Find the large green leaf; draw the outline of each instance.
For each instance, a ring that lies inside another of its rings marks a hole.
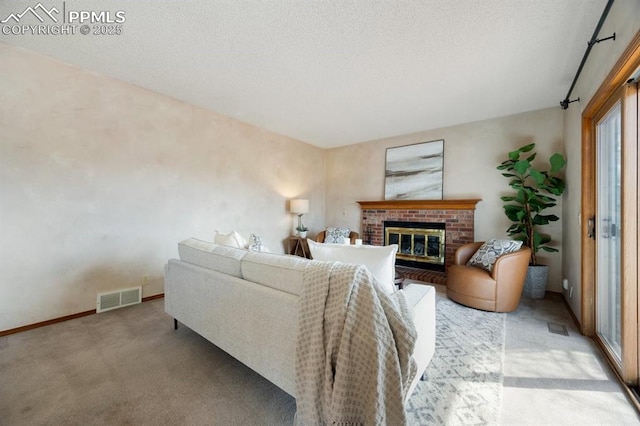
[[[535,232],[534,231],[533,239],[533,243],[535,247],[536,247],[542,243],[543,243],[543,235],[539,233]]]
[[[531,143],[531,144],[526,145],[520,148],[519,149],[518,151],[522,153],[528,152],[534,149],[535,147],[535,143]]]
[[[537,214],[533,219],[533,223],[536,225],[547,225],[548,223],[556,221],[560,219],[555,215],[545,215]]]
[[[540,248],[548,252],[559,252],[559,250],[558,249],[547,246],[541,246]]]
[[[558,153],[554,153],[550,158],[550,162],[551,168],[550,172],[553,174],[558,172],[559,171],[565,166],[566,162],[565,157]]]
[[[550,235],[545,233],[535,232],[536,237],[537,236],[539,243],[540,244],[545,244],[550,242],[551,240],[551,239]]]
[[[565,181],[560,178],[554,177],[552,177],[548,179],[546,187],[547,190],[554,195],[559,196],[564,192],[565,188]]]
[[[530,167],[530,163],[526,160],[519,160],[514,164],[514,168],[517,172],[521,174],[525,174],[529,168]]]
[[[543,184],[546,179],[546,176],[542,173],[534,169],[530,169],[530,175],[536,183],[538,185],[539,185]]]

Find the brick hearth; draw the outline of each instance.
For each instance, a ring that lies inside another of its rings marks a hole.
[[[362,208],[361,225],[362,234],[364,242],[374,245],[384,245],[384,221],[427,222],[446,223],[445,254],[445,273],[402,266],[398,266],[397,270],[405,275],[405,278],[429,282],[436,284],[445,284],[446,274],[446,268],[452,264],[456,249],[464,244],[474,241],[474,215],[475,207],[479,199],[467,199],[463,200],[413,200],[369,201],[358,201]]]

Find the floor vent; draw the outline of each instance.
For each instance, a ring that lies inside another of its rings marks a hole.
[[[99,313],[127,306],[135,304],[141,303],[142,286],[130,288],[111,292],[101,293],[97,294],[97,307],[96,312]]]
[[[551,333],[567,336],[569,336],[566,326],[560,324],[549,322],[548,323],[548,331]]]

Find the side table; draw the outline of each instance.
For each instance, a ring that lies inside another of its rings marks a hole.
[[[403,274],[396,270],[395,272],[394,283],[396,285],[397,285],[399,290],[401,290],[404,288],[404,284],[405,278]]]
[[[311,257],[307,241],[308,239],[297,236],[290,236],[288,242],[288,248],[287,252],[291,255],[295,255],[311,259]]]

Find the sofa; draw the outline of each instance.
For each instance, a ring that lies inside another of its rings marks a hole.
[[[291,395],[296,398],[296,345],[299,315],[299,301],[302,289],[305,269],[318,267],[327,263],[294,256],[250,251],[197,240],[192,238],[178,244],[179,259],[170,259],[165,268],[165,311],[178,322],[190,328]],[[413,355],[417,368],[406,396],[407,400],[433,356],[435,348],[435,289],[431,286],[416,284],[402,290],[410,310],[417,335]]]

